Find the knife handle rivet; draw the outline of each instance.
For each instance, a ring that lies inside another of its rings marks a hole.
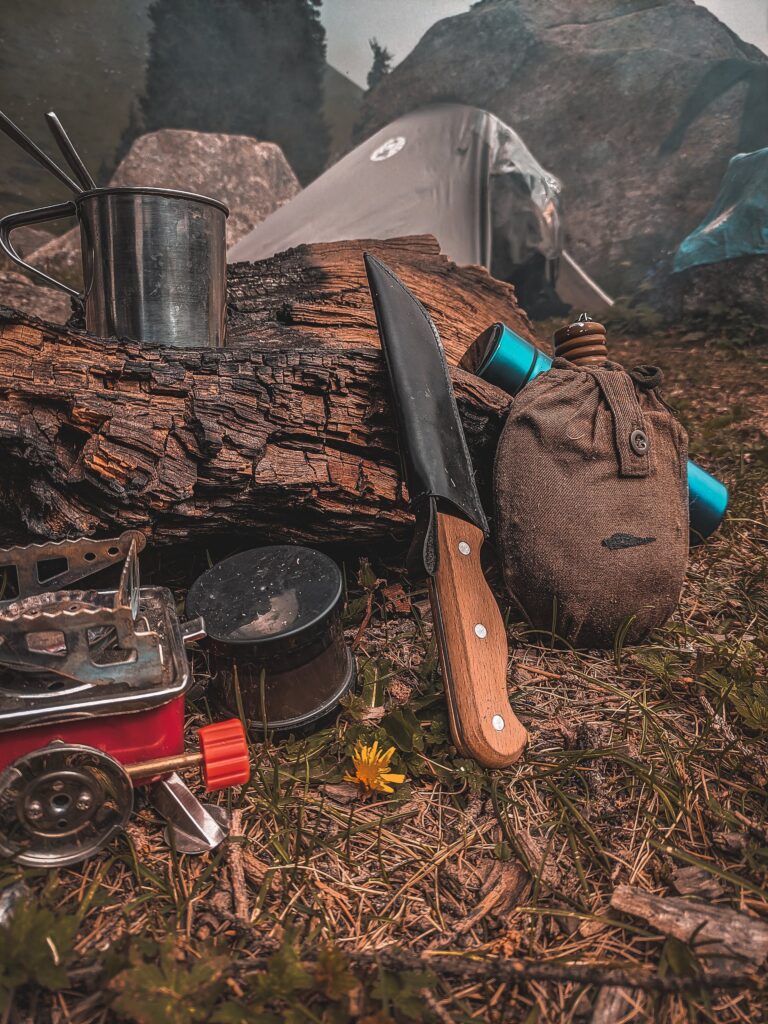
[[[487,636],[487,628],[481,623],[475,624],[474,631],[478,638],[483,639]]]
[[[497,714],[492,717],[492,724],[493,728],[497,731],[503,731],[505,724],[504,718],[501,715]]]
[[[469,544],[465,541],[460,541],[458,545],[458,549],[461,554],[465,556],[471,554],[471,549]]]

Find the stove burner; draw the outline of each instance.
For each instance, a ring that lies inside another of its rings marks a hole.
[[[26,866],[46,867],[63,866],[81,861],[102,847],[128,821],[133,805],[133,791],[130,779],[122,765],[108,755],[93,748],[59,742],[31,752],[12,763],[0,775],[0,854]]]
[[[138,542],[134,536],[130,541],[117,592],[65,591],[26,594],[0,608],[0,664],[21,672],[50,673],[67,679],[99,686],[122,680],[134,685],[160,682],[163,674],[163,653],[159,637],[138,620],[141,597],[138,564]],[[17,577],[28,581],[33,575],[17,550]],[[76,552],[79,542],[70,542],[68,550]],[[114,543],[107,551],[119,549]]]
[[[196,754],[184,751],[185,699],[193,683],[184,644],[205,634],[202,619],[180,625],[172,593],[163,587],[140,587],[137,556],[145,540],[130,532],[117,539],[95,542],[86,539],[0,550],[0,566],[16,571],[19,595],[0,603],[0,855],[26,866],[53,867],[80,862],[98,851],[126,822],[132,810],[134,786],[142,787],[168,823],[179,853],[212,851],[226,836],[227,810],[201,804],[174,772],[198,764],[209,792],[246,782],[250,773],[247,740],[240,720],[213,723],[198,730],[200,749]],[[125,559],[117,590],[57,590],[121,560]]]

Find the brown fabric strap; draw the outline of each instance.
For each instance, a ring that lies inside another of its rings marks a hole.
[[[614,439],[619,461],[619,472],[621,476],[636,477],[648,477],[651,466],[651,441],[632,379],[623,369],[617,368],[602,367],[591,370],[611,412],[614,426]]]

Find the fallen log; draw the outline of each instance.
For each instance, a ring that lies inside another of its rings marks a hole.
[[[265,537],[308,541],[359,541],[406,534],[409,523],[375,321],[361,254],[373,250],[396,270],[430,311],[444,342],[449,363],[457,364],[475,336],[500,318],[529,339],[536,338],[509,285],[492,279],[481,267],[459,267],[442,255],[433,236],[418,236],[381,241],[354,241],[300,246],[258,263],[240,263],[228,268],[228,347],[220,351],[185,351],[89,336],[72,322],[66,329],[0,306],[0,447],[4,469],[0,486],[0,529],[7,540],[109,533],[128,528],[140,528],[155,542],[256,531]],[[455,370],[456,391],[481,488],[486,484],[508,396],[468,374]]]
[[[256,337],[282,346],[281,328],[287,325],[302,334],[378,346],[378,335],[362,258],[363,251],[371,251],[389,264],[426,307],[439,330],[449,363],[458,364],[471,342],[493,322],[502,321],[529,340],[537,342],[531,323],[518,305],[511,285],[492,278],[481,266],[459,267],[441,253],[435,237],[428,235],[383,240],[358,240],[298,246],[259,262],[233,264],[228,269],[228,340],[233,345]]]
[[[329,345],[283,326],[280,348],[272,340],[216,351],[167,349],[125,341],[95,339],[87,333],[55,327],[0,306],[0,453],[4,470],[0,482],[0,528],[5,543],[33,535],[50,538],[141,528],[154,542],[257,531],[267,539],[283,538],[309,542],[363,540],[407,533],[408,519],[398,463],[394,430],[380,351],[370,346]],[[461,370],[453,369],[456,394],[481,486],[486,483],[509,396]]]

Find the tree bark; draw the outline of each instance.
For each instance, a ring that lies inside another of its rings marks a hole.
[[[768,923],[763,920],[718,904],[684,898],[658,896],[634,886],[624,884],[616,887],[610,901],[611,908],[641,918],[658,931],[690,945],[705,964],[717,969],[731,970],[736,975],[751,965],[759,967],[768,959]]]
[[[356,241],[298,247],[261,262],[230,267],[229,346],[221,351],[178,350],[126,341],[97,339],[78,329],[56,327],[0,306],[0,448],[4,469],[0,483],[0,526],[6,539],[55,538],[141,528],[155,543],[256,530],[266,538],[288,538],[307,542],[365,540],[407,533],[410,517],[400,476],[397,443],[362,257],[364,249],[376,252],[397,271],[430,311],[444,341],[449,362],[456,364],[479,332],[500,318],[528,337],[535,338],[510,286],[492,279],[481,267],[459,268],[442,255],[430,235],[384,241]],[[481,488],[486,486],[508,396],[458,368],[451,372]]]
[[[228,268],[228,343],[236,345],[257,335],[260,341],[285,345],[282,327],[289,326],[300,333],[378,347],[378,335],[362,258],[363,251],[371,251],[388,264],[426,307],[438,329],[450,364],[457,365],[474,339],[493,322],[502,321],[529,340],[538,343],[529,319],[519,306],[512,286],[491,277],[481,266],[460,267],[441,254],[435,237],[427,235],[385,240],[357,240],[299,246],[259,262],[234,264]]]
[[[215,352],[170,350],[124,341],[100,340],[81,332],[50,326],[0,306],[0,451],[4,468],[0,484],[0,528],[5,543],[35,536],[49,538],[142,529],[155,543],[256,530],[267,539],[287,538],[309,542],[370,539],[407,532],[409,519],[398,466],[395,435],[380,352],[370,346],[328,345],[283,327],[282,347],[258,342]],[[467,436],[481,483],[486,485],[508,395],[460,369],[451,370]]]

